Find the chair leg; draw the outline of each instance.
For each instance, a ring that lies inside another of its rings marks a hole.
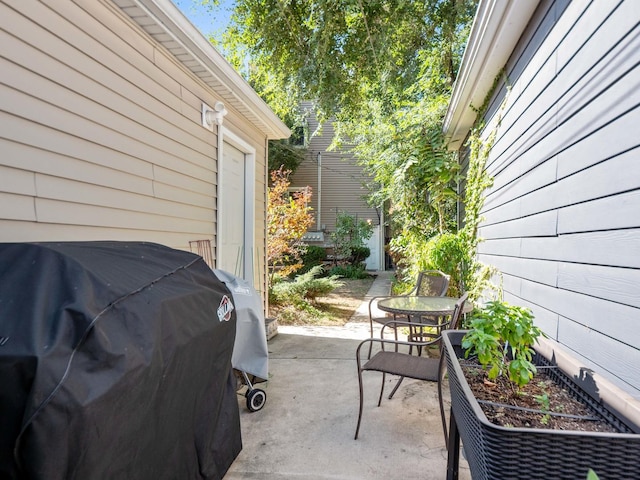
[[[458,430],[454,415],[452,410],[450,410],[450,424],[449,439],[447,445],[448,454],[446,480],[458,480],[459,476],[460,443],[460,434]]]
[[[444,363],[445,353],[441,351],[440,362],[439,360],[438,382],[438,392],[439,406],[441,415],[441,419],[443,427],[443,431],[445,439],[445,445],[449,446],[449,441],[447,428],[446,421],[444,403],[442,392],[442,383],[444,375]]]
[[[397,383],[390,394],[388,398],[391,399],[397,390],[400,386],[405,377],[400,377]]]
[[[394,339],[397,343],[398,339],[398,330],[397,325],[394,329],[393,327],[394,335]],[[398,346],[396,343],[395,348],[395,352],[398,352]],[[394,313],[393,319],[396,320],[396,316]]]
[[[378,408],[381,404],[381,401],[383,396],[386,373],[383,372],[382,375],[382,381],[380,394],[378,404]]]
[[[420,327],[415,327],[420,330],[416,330],[416,334],[418,335],[418,341],[424,341],[425,336],[424,335],[424,326],[418,326]],[[423,348],[422,346],[417,346],[417,354],[418,356],[422,356]]]
[[[354,440],[357,440],[359,432],[363,410],[363,387],[362,374],[362,370],[358,369],[359,392],[359,411],[356,430]]]

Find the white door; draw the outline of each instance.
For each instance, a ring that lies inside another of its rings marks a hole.
[[[373,229],[373,233],[371,237],[367,240],[366,245],[370,250],[370,256],[365,260],[367,270],[381,270],[380,253],[381,253],[380,236],[380,225],[376,225]]]
[[[247,219],[245,217],[247,209],[245,204],[246,198],[246,171],[245,153],[224,141],[223,145],[219,191],[219,219],[218,234],[220,238],[220,249],[217,256],[216,266],[241,278],[245,278],[245,227]]]

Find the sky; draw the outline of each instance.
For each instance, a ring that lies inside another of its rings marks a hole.
[[[219,36],[224,31],[229,20],[234,3],[234,0],[220,0],[220,6],[213,11],[201,5],[201,0],[171,0],[195,26],[206,36],[210,35]]]

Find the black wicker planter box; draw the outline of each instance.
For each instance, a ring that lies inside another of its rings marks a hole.
[[[460,344],[466,331],[448,331],[443,333],[451,396],[451,429],[449,447],[448,479],[456,479],[458,474],[459,442],[461,438],[473,480],[517,479],[586,479],[589,468],[595,470],[601,480],[618,479],[640,479],[640,433],[640,428],[615,413],[599,400],[586,392],[570,377],[557,368],[553,369],[553,380],[569,388],[573,396],[588,406],[593,415],[602,418],[621,433],[601,433],[539,429],[535,428],[507,428],[490,423],[473,395],[463,373],[458,359],[465,356]],[[540,365],[551,365],[549,361],[538,353],[533,361]]]

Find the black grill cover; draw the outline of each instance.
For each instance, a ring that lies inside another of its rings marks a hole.
[[[57,479],[221,479],[241,449],[241,439],[236,384],[231,365],[236,319],[229,292],[199,256],[155,244],[114,242],[73,242],[29,244],[0,244],[0,478]]]

